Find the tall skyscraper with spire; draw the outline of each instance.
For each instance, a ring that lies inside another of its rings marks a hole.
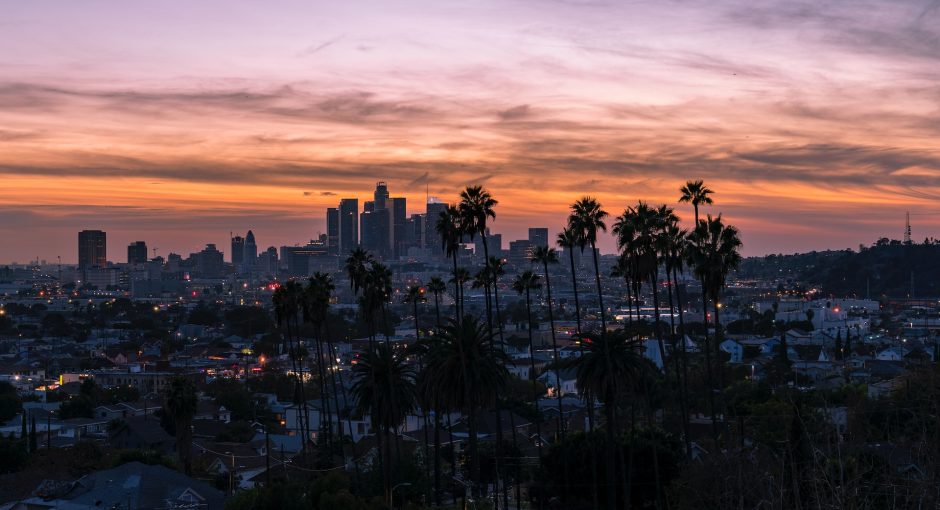
[[[256,262],[258,251],[257,246],[253,232],[249,230],[246,235],[245,240],[243,256],[243,267],[248,270],[251,270],[254,266]]]

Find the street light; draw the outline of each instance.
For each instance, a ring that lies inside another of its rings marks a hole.
[[[397,488],[411,486],[412,484],[408,482],[404,482],[396,485],[391,489],[390,493],[391,501],[392,506],[394,503],[394,493]]]

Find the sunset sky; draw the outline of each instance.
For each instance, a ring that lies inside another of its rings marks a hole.
[[[409,212],[424,212],[425,184],[433,196],[452,201],[466,184],[485,184],[500,202],[493,228],[507,240],[525,236],[526,226],[561,227],[569,204],[584,194],[596,195],[612,215],[638,200],[674,203],[684,180],[701,178],[716,191],[710,213],[721,213],[742,231],[745,255],[854,247],[883,236],[901,238],[905,211],[911,212],[915,240],[940,234],[940,1],[852,0],[826,2],[514,0],[486,1],[207,1],[113,2],[90,1],[5,1],[0,13],[0,263],[40,258],[75,262],[77,230],[102,229],[109,233],[109,259],[124,262],[126,245],[133,240],[186,255],[213,241],[226,253],[229,233],[254,230],[260,248],[305,242],[324,230],[324,209],[347,195],[367,199],[378,179],[388,181],[391,194],[409,198]],[[691,208],[676,205],[685,220]]]

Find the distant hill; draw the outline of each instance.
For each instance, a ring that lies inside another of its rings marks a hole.
[[[813,252],[789,255],[771,255],[763,257],[751,257],[743,260],[738,272],[739,276],[747,278],[783,278],[820,287],[827,295],[864,297],[867,291],[872,298],[888,297],[901,298],[910,296],[912,277],[914,297],[940,297],[940,244],[935,240],[927,240],[922,244],[905,244],[896,240],[881,239],[870,247],[860,247],[860,251],[845,250]]]

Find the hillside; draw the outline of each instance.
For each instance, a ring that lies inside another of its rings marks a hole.
[[[902,298],[911,296],[913,277],[913,297],[940,297],[940,244],[933,240],[920,244],[906,244],[896,241],[882,239],[870,247],[861,247],[860,251],[845,250],[813,252],[789,255],[773,255],[747,258],[741,264],[739,275],[746,278],[783,278],[819,286],[825,293],[837,296],[882,297]]]

